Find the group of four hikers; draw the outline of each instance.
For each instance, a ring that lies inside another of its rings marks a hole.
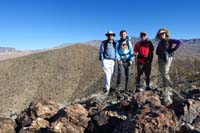
[[[144,72],[146,79],[146,90],[150,90],[150,82],[151,66],[153,59],[154,51],[154,47],[152,41],[148,40],[146,32],[140,32],[140,40],[133,46],[127,34],[127,30],[120,30],[120,40],[115,42],[114,38],[116,34],[109,30],[106,34],[107,40],[102,41],[99,51],[99,58],[101,61],[102,68],[104,73],[103,86],[105,94],[109,94],[111,83],[113,76],[115,67],[115,63],[117,60],[118,68],[117,82],[115,89],[118,93],[120,89],[121,79],[125,73],[125,90],[128,90],[130,80],[131,72],[131,68],[134,58],[137,65],[136,86],[136,91],[140,91],[141,86],[140,83],[140,77]],[[156,51],[157,56],[158,54],[158,63],[159,79],[162,79],[162,87],[172,84],[170,80],[169,73],[170,68],[173,58],[174,53],[180,45],[181,42],[179,40],[171,39],[170,38],[168,30],[164,28],[160,28],[156,35],[156,39],[160,39]]]

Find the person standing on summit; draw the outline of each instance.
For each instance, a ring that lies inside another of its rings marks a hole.
[[[128,90],[128,86],[130,81],[131,67],[133,59],[134,59],[133,54],[133,47],[131,42],[130,41],[128,36],[127,35],[127,31],[125,30],[121,30],[120,33],[120,37],[121,37],[116,46],[116,57],[118,64],[118,75],[117,80],[116,91],[119,92],[121,81],[123,75],[125,72],[125,78],[126,76],[125,83],[125,90]]]
[[[109,31],[105,34],[107,38],[107,40],[102,41],[101,46],[100,44],[99,54],[99,58],[101,62],[103,73],[104,71],[103,87],[105,95],[108,95],[110,90],[111,80],[113,76],[114,72],[115,61],[116,57],[116,43],[114,39],[115,35],[116,34],[111,31]]]
[[[170,40],[170,35],[168,30],[164,28],[160,28],[157,33],[156,38],[160,40],[156,50],[156,54],[158,55],[158,67],[159,75],[158,79],[160,80],[161,78],[162,82],[162,85],[160,87],[172,86],[172,83],[170,79],[169,72],[172,62],[175,51],[178,49],[181,43],[179,40],[171,39]]]
[[[141,40],[137,42],[134,46],[134,53],[137,58],[137,69],[136,86],[136,92],[139,91],[140,91],[140,78],[143,73],[145,74],[146,80],[146,90],[150,90],[150,78],[151,70],[151,66],[153,59],[153,54],[154,48],[153,44],[147,37],[147,33],[145,32],[141,32],[140,35]]]

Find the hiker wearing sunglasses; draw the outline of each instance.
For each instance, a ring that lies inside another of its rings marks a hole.
[[[179,40],[171,39],[170,38],[169,31],[167,29],[163,28],[161,28],[157,33],[156,38],[160,40],[156,50],[156,54],[158,55],[158,64],[159,78],[158,76],[160,87],[172,86],[172,83],[170,79],[169,72],[172,62],[175,51],[178,49],[181,43]],[[161,79],[162,81],[162,82],[160,81]]]
[[[137,63],[136,61],[137,66],[137,70],[136,83],[136,92],[139,92],[141,87],[140,82],[140,78],[143,73],[145,74],[146,80],[146,90],[150,90],[150,80],[151,68],[151,64],[153,60],[153,55],[154,47],[151,41],[147,39],[147,33],[145,32],[141,32],[140,34],[140,38],[141,40],[137,42],[134,46],[134,54],[137,58]]]
[[[127,34],[126,30],[122,30],[121,32],[120,30],[120,37],[121,37],[116,46],[116,57],[118,64],[118,73],[117,80],[116,91],[119,92],[120,90],[120,86],[122,77],[125,73],[125,90],[128,90],[128,86],[130,81],[131,68],[132,62],[134,58],[133,57],[133,51],[132,44],[129,39],[127,35]]]
[[[104,73],[103,86],[104,91],[105,95],[108,95],[110,90],[111,81],[114,71],[115,62],[116,56],[116,49],[115,51],[116,46],[116,42],[114,41],[115,33],[111,32],[113,31],[108,31],[105,35],[107,38],[107,40],[102,41],[101,45],[100,46],[99,54],[99,58],[101,62],[102,68]]]

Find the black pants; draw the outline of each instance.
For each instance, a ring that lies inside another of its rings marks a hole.
[[[125,89],[129,88],[128,87],[128,85],[130,81],[131,69],[131,64],[130,66],[128,62],[125,62],[121,64],[118,64],[118,72],[117,85],[118,87],[121,83],[121,80],[124,74],[125,74],[126,79],[125,82]]]
[[[145,73],[146,80],[146,84],[149,88],[150,83],[150,79],[151,69],[151,63],[142,64],[138,62],[137,63],[137,72],[136,83],[136,87],[139,87],[140,85],[140,78],[143,73]]]

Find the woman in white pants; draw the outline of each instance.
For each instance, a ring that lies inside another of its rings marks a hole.
[[[111,81],[114,71],[115,62],[116,56],[116,42],[114,41],[115,33],[111,32],[113,31],[108,31],[105,35],[107,36],[107,40],[102,41],[99,52],[99,59],[101,60],[102,68],[104,73],[103,88],[106,95],[109,94],[110,89]]]

